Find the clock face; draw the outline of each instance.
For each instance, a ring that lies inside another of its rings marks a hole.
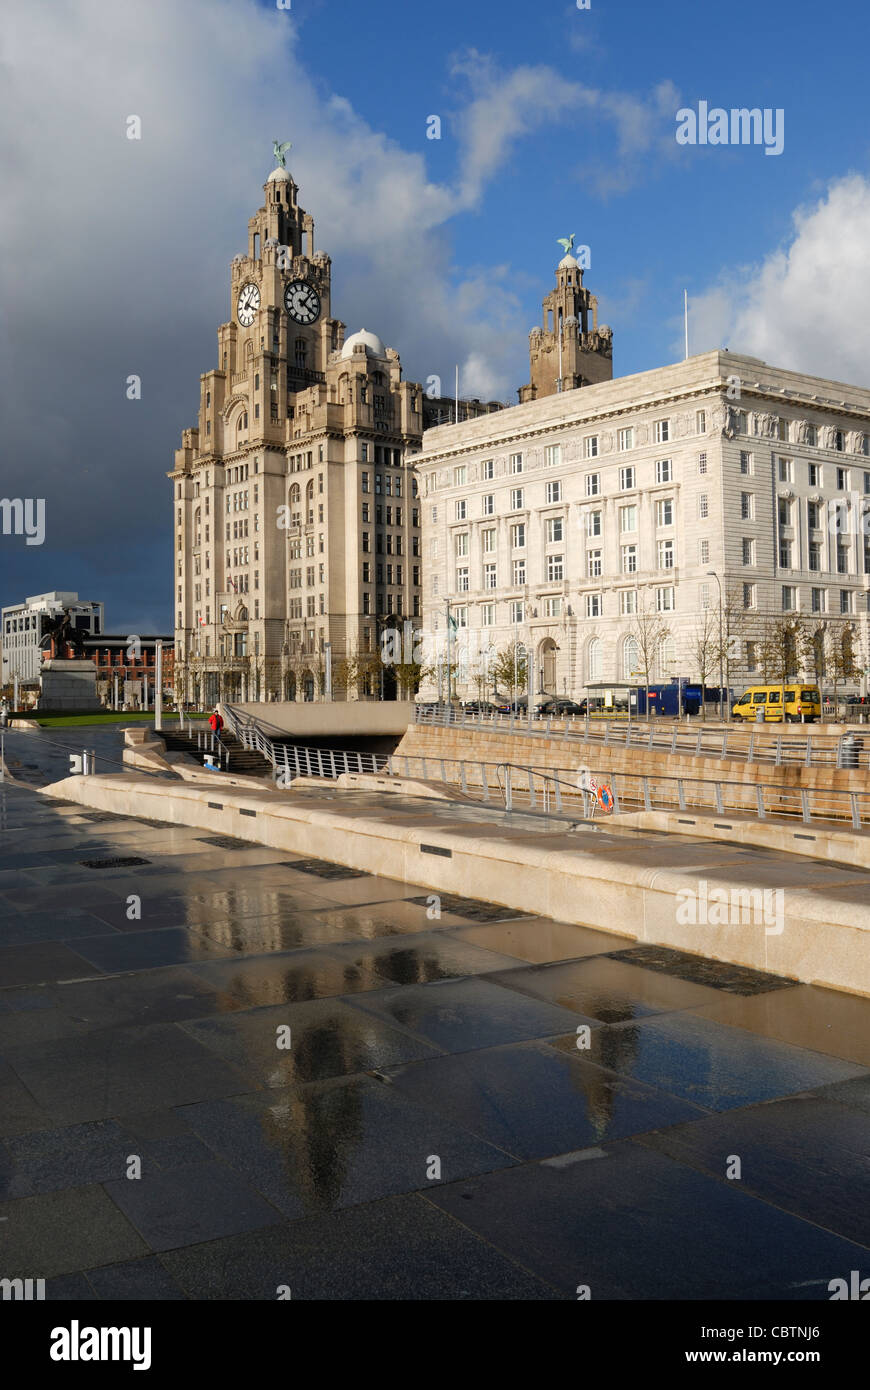
[[[285,307],[290,317],[299,324],[308,325],[313,324],[319,316],[321,311],[321,302],[317,291],[307,282],[300,280],[295,280],[287,285],[284,294],[284,301]]]
[[[238,300],[237,309],[239,323],[245,327],[250,326],[253,322],[260,305],[260,290],[256,284],[249,282],[241,289]]]

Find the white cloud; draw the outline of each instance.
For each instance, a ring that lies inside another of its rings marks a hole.
[[[823,197],[793,212],[793,232],[787,244],[771,252],[761,264],[726,271],[717,283],[691,301],[691,348],[697,353],[722,345],[777,365],[860,385],[868,384],[870,349],[870,284],[866,272],[867,246],[870,241],[870,180],[856,173],[830,183]]]

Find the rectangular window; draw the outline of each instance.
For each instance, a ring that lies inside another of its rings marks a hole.
[[[792,567],[792,543],[790,540],[780,541],[779,548],[779,564],[781,569],[788,569]]]
[[[515,453],[510,455],[510,474],[517,475],[523,473],[523,453]]]
[[[493,553],[496,548],[496,529],[493,527],[481,530],[482,546],[483,553]]]
[[[586,512],[586,534],[591,537],[600,536],[602,533],[602,512],[599,510],[591,510]]]
[[[586,594],[586,614],[587,618],[597,618],[601,616],[602,612],[602,597],[600,593]]]
[[[494,494],[483,495],[482,502],[482,515],[487,516],[494,515]]]
[[[659,540],[657,547],[657,560],[659,569],[671,569],[674,565],[674,544],[672,540]]]
[[[495,626],[495,603],[486,603],[481,606],[481,627],[488,628]]]
[[[825,590],[815,587],[811,589],[811,611],[814,613],[821,613],[825,611]]]
[[[696,433],[701,434],[706,433],[706,410],[696,410]]]
[[[657,460],[655,464],[655,475],[656,483],[667,483],[673,481],[673,471],[672,460],[667,459]],[[706,460],[706,455],[700,455],[702,459]]]
[[[490,459],[483,462],[482,467],[482,476],[483,480],[490,480],[494,478],[494,460]]]
[[[560,479],[546,483],[546,503],[551,504],[561,501],[562,495],[562,487]]]
[[[705,583],[699,586],[700,607],[702,611],[706,611],[710,609],[711,605],[710,585]]]
[[[546,566],[546,574],[547,582],[561,581],[563,578],[563,557],[561,554],[547,555]]]
[[[748,434],[748,413],[745,411],[737,411],[737,432],[744,435]]]
[[[584,437],[584,457],[588,459],[598,457],[598,435]]]
[[[808,486],[815,487],[821,486],[821,466],[817,464],[811,463],[808,466]]]
[[[811,541],[809,545],[809,550],[808,554],[809,562],[809,570],[812,572],[817,572],[821,570],[821,546],[820,542]]]
[[[752,583],[746,583],[742,585],[743,593],[743,608],[748,610],[756,608],[756,585]]]
[[[752,463],[752,457],[751,453],[744,451],[740,451],[740,473],[743,475],[749,475],[753,472]]]
[[[783,418],[779,418],[777,424],[777,436],[780,441],[788,441],[789,437],[789,423],[787,419]]]
[[[782,586],[782,611],[794,611],[796,602],[796,589],[792,586]]]
[[[620,613],[623,615],[631,615],[637,613],[637,594],[636,590],[622,590],[620,593]]]
[[[638,510],[636,505],[620,507],[619,512],[620,533],[637,533],[637,526]]]
[[[587,559],[586,570],[587,577],[599,577],[602,572],[602,551],[598,549],[587,551],[586,561]]]
[[[483,587],[486,589],[493,589],[497,588],[497,567],[495,563],[486,563],[483,570],[484,580]]]
[[[456,571],[456,590],[459,592],[467,592],[469,588],[469,571],[467,567],[459,567]]]
[[[563,529],[564,527],[563,518],[558,517],[554,518],[548,518],[546,522],[546,532],[547,544],[561,543],[563,539]]]
[[[656,610],[659,612],[668,612],[674,610],[674,587],[665,587],[656,589]]]
[[[469,532],[457,533],[454,538],[455,554],[458,557],[467,556],[469,552]]]
[[[852,609],[852,593],[848,590],[840,590],[840,611],[841,615],[846,615],[851,613]]]
[[[511,526],[510,531],[511,546],[513,549],[524,548],[526,544],[526,530],[525,523],[520,523]]]
[[[778,458],[778,476],[780,482],[793,482],[793,465],[791,460],[783,457]]]
[[[516,510],[522,509],[524,505],[524,492],[522,488],[511,489],[510,498],[510,510]]]
[[[744,566],[750,566],[755,564],[755,541],[751,538],[743,538],[742,543],[742,562]]]
[[[706,539],[699,540],[699,564],[709,564],[710,560],[710,542]]]
[[[454,486],[465,486],[467,483],[467,465],[455,466],[453,472],[453,480]]]
[[[621,569],[622,573],[633,573],[637,572],[637,560],[638,548],[636,544],[629,544],[621,547]]]
[[[634,441],[633,436],[633,427],[624,427],[618,431],[617,438],[617,447],[620,452],[626,451],[632,449]]]
[[[465,520],[467,516],[467,499],[457,499],[455,503],[455,520]]]
[[[526,581],[526,564],[525,559],[521,558],[513,561],[512,571],[513,579],[513,586],[519,586],[524,585]]]
[[[655,443],[668,442],[670,437],[669,429],[670,425],[669,419],[655,421],[654,432],[654,439]]]
[[[598,496],[600,492],[600,474],[596,473],[590,473],[585,475],[585,496]]]
[[[544,465],[547,467],[560,466],[562,459],[562,446],[559,444],[545,446],[544,453]]]
[[[754,517],[754,494],[743,492],[741,495],[741,520],[752,520]]]
[[[849,471],[845,468],[837,467],[836,472],[836,486],[838,490],[848,490],[849,486]]]
[[[669,527],[673,525],[673,499],[659,499],[656,503],[656,523],[657,527]]]
[[[708,494],[704,493],[698,495],[698,511],[699,519],[707,519],[709,513]]]
[[[634,489],[635,483],[635,471],[634,467],[624,467],[619,469],[619,486],[622,491]]]
[[[525,604],[523,600],[512,600],[509,606],[510,622],[515,625],[522,624],[525,620]]]

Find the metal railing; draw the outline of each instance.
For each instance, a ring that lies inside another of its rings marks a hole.
[[[416,707],[415,724],[426,726],[489,729],[532,737],[600,743],[604,747],[622,747],[781,766],[785,765],[818,766],[847,769],[870,768],[870,738],[850,733],[834,735],[774,731],[767,726],[708,729],[702,725],[687,728],[638,720],[601,720],[587,716],[561,718],[557,716],[531,717],[526,713],[509,714],[472,714],[452,706]]]
[[[324,749],[290,744],[269,738],[251,717],[229,705],[224,705],[226,727],[245,748],[259,752],[273,767],[276,780],[284,784],[297,776],[316,776],[334,779],[343,774],[378,773],[388,768],[389,757],[354,750]]]
[[[783,817],[808,823],[826,821],[857,829],[870,828],[870,793],[793,787],[780,784],[747,783],[734,780],[605,772],[594,773],[596,784],[609,786],[613,799],[613,814],[637,810],[712,811],[723,818],[731,814],[748,815],[763,821]],[[434,757],[393,755],[389,770],[396,775],[438,780],[458,787],[465,796],[512,811],[527,809],[587,820],[600,813],[597,803],[591,805],[589,792],[579,786],[580,770]]]

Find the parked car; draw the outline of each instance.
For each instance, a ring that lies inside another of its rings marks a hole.
[[[497,706],[489,701],[481,700],[475,700],[464,703],[463,708],[467,714],[476,714],[491,715],[497,713]]]
[[[585,716],[586,710],[586,702],[577,702],[567,698],[554,698],[545,701],[536,708],[536,716],[544,718],[552,716],[562,717]]]

